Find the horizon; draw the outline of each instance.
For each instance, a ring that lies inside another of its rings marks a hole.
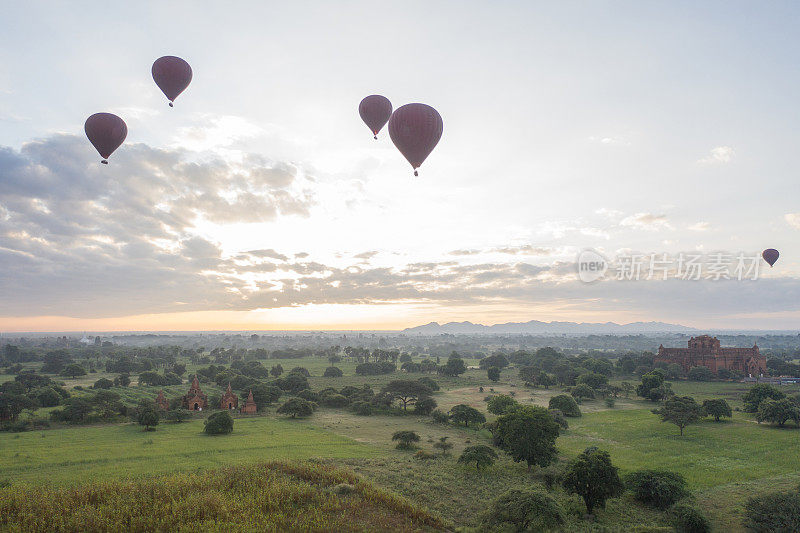
[[[659,5],[630,3],[623,11],[610,4],[459,4],[460,23],[452,24],[452,5],[351,3],[345,6],[260,5],[206,6],[183,18],[189,3],[108,6],[97,2],[77,11],[68,6],[32,3],[9,6],[4,21],[0,86],[0,331],[396,330],[433,321],[520,322],[533,315],[544,321],[690,323],[697,329],[800,330],[800,212],[795,201],[800,163],[791,156],[800,140],[794,103],[800,84],[799,6],[725,3]],[[357,113],[360,100],[371,93],[387,95],[395,109],[412,101],[434,106],[444,120],[444,135],[415,177],[383,128],[375,142]],[[83,133],[84,120],[95,112],[115,112],[128,123],[128,138],[104,166]],[[171,109],[149,73],[155,58],[175,54],[192,65],[194,79]],[[605,278],[584,280],[578,273],[584,254],[603,259]],[[686,259],[696,256],[703,266],[701,279],[687,278]],[[773,269],[759,256],[767,247],[781,250]],[[625,271],[626,260],[639,261],[642,277]]]

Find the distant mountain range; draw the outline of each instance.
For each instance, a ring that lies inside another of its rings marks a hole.
[[[409,334],[425,335],[448,334],[617,334],[672,333],[687,333],[699,331],[697,329],[681,325],[658,322],[635,322],[627,324],[619,324],[612,322],[601,323],[547,322],[533,320],[526,322],[512,322],[488,326],[469,322],[452,322],[441,324],[434,322],[419,326],[404,329],[402,333]]]

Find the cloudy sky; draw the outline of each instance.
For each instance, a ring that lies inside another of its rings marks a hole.
[[[483,323],[532,320],[617,321],[659,320],[701,327],[796,329],[800,323],[800,162],[797,156],[800,139],[800,6],[793,3],[711,2],[353,2],[194,2],[80,3],[25,2],[5,5],[0,25],[0,331],[263,329],[394,329],[432,321],[470,320]],[[444,119],[444,137],[416,177],[383,131],[375,142],[356,112],[361,97],[383,93],[396,106],[417,101],[433,105]],[[128,123],[129,137],[106,167],[82,133],[86,117],[101,110],[116,113]],[[195,70],[192,84],[171,110],[149,74],[153,60],[163,55],[183,56]],[[712,279],[716,253],[733,261],[726,273],[735,278],[736,256],[752,257],[773,246],[782,256],[772,270],[760,261],[757,280]],[[612,263],[604,278],[588,285],[578,280],[576,258],[583,249],[595,249]],[[641,278],[617,280],[614,265],[634,256],[644,258]],[[681,279],[679,257],[703,256],[702,279]],[[670,264],[667,277],[647,274],[651,253]]]

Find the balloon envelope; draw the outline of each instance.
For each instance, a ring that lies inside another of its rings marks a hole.
[[[414,168],[417,176],[416,169],[422,164],[438,143],[443,133],[443,122],[441,117],[435,109],[425,104],[417,103],[411,103],[398,108],[392,115],[389,121],[389,134],[394,144]]]
[[[85,123],[85,131],[88,138],[93,145],[104,159],[102,163],[107,163],[106,159],[123,143],[127,135],[127,127],[124,121],[119,117],[110,113],[97,113],[90,116]]]
[[[767,249],[762,252],[762,256],[765,261],[772,267],[778,259],[780,254],[776,249]]]
[[[170,101],[170,106],[172,106],[172,102],[187,88],[192,79],[192,70],[189,64],[184,60],[178,57],[172,56],[165,56],[158,59],[153,63],[152,70],[152,75],[155,82]]]
[[[379,95],[371,95],[364,98],[359,105],[359,113],[362,119],[376,138],[378,133],[390,119],[392,112],[392,104],[386,97]]]

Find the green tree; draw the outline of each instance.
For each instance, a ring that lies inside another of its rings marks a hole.
[[[473,423],[477,423],[479,424],[485,422],[485,416],[478,410],[470,406],[463,404],[459,404],[450,409],[450,419],[456,423],[464,423],[465,427]]]
[[[283,374],[284,370],[281,364],[276,364],[278,365],[273,365],[270,370],[270,375],[271,375],[275,378],[276,378]]]
[[[788,420],[793,420],[795,424],[800,425],[800,407],[790,399],[786,398],[775,400],[767,398],[760,402],[757,414],[757,420],[759,423],[765,421],[775,424],[782,428]]]
[[[483,445],[474,445],[465,448],[458,460],[458,463],[465,464],[470,464],[474,463],[478,471],[482,470],[483,468],[492,466],[497,458],[497,454],[491,447]]]
[[[487,404],[487,411],[496,415],[501,415],[505,414],[519,405],[515,399],[506,395],[497,395],[490,398]]]
[[[439,367],[438,372],[444,375],[454,377],[464,373],[467,369],[465,364],[460,357],[451,355],[446,364],[441,367]]]
[[[686,396],[681,397],[675,396],[668,399],[662,408],[653,410],[654,413],[659,415],[663,422],[669,422],[678,426],[680,430],[681,437],[685,427],[690,424],[695,423],[701,419],[704,413],[702,408],[693,398]]]
[[[333,366],[326,368],[323,374],[323,377],[341,377],[344,375],[343,374],[342,370],[337,367]]]
[[[264,383],[258,383],[248,390],[248,394],[242,393],[242,400],[246,401],[248,395],[251,390],[253,394],[253,399],[256,404],[258,410],[261,410],[279,399],[282,393],[281,389],[275,386]]]
[[[430,397],[424,397],[417,400],[414,409],[414,413],[425,416],[430,415],[432,411],[438,406],[436,400]]]
[[[708,368],[704,366],[697,366],[691,368],[687,374],[687,378],[691,381],[702,381],[700,382],[711,381],[714,377],[714,373]]]
[[[453,448],[453,444],[448,441],[448,436],[440,437],[439,441],[435,442],[433,445],[434,448],[439,450],[442,456],[446,456],[450,454],[450,450]]]
[[[592,388],[585,384],[579,384],[572,388],[571,395],[578,399],[594,399],[595,395]]]
[[[392,435],[392,441],[398,441],[396,448],[398,449],[407,450],[415,448],[414,443],[420,441],[420,436],[414,431],[405,430],[396,432]]]
[[[608,381],[608,377],[602,374],[594,372],[589,372],[580,375],[577,380],[577,384],[583,384],[587,385],[592,389],[597,389],[607,385]]]
[[[159,414],[153,406],[148,406],[139,409],[137,419],[139,425],[144,426],[144,431],[152,431],[159,422]]]
[[[706,416],[714,416],[715,421],[719,422],[721,417],[725,417],[732,418],[732,411],[729,405],[725,399],[710,399],[704,401],[702,405],[703,410]]]
[[[127,374],[119,374],[114,380],[114,382],[115,386],[126,387],[130,385],[131,381],[130,376]]]
[[[94,383],[93,388],[96,389],[109,389],[113,387],[114,383],[110,380],[105,378],[101,378]]]
[[[745,506],[745,528],[755,533],[795,533],[800,531],[800,493],[796,490],[791,492],[777,492],[764,494],[749,498]]]
[[[7,420],[16,421],[20,413],[25,409],[33,409],[37,407],[37,402],[24,395],[2,393],[0,396],[0,420],[9,419]]]
[[[566,417],[580,417],[581,413],[578,404],[572,396],[564,394],[551,397],[548,405],[549,409],[559,409]]]
[[[559,426],[546,409],[536,406],[523,406],[498,418],[493,433],[495,445],[510,455],[515,462],[526,461],[529,470],[533,464],[543,467],[549,465],[557,456],[555,442],[559,434]]]
[[[678,504],[672,508],[673,523],[676,533],[711,533],[712,529],[710,523],[703,513],[691,506]]]
[[[588,448],[570,463],[565,474],[563,485],[567,492],[577,494],[583,499],[587,509],[587,513],[591,514],[595,507],[605,508],[607,499],[621,495],[624,490],[624,486],[618,474],[618,468],[612,465],[609,454],[594,447]]]
[[[745,412],[756,413],[761,402],[765,399],[769,398],[775,400],[779,400],[784,398],[785,394],[771,385],[762,383],[759,383],[750,388],[747,393],[743,396],[744,410]]]
[[[647,505],[661,509],[666,509],[688,494],[687,484],[684,478],[679,473],[657,470],[643,470],[628,474],[625,478],[625,483],[628,489],[632,491],[635,499]]]
[[[68,365],[61,371],[60,375],[74,379],[79,376],[83,376],[87,374],[86,370],[81,366],[77,364],[73,363]]]
[[[658,370],[655,370],[642,375],[641,382],[636,388],[636,393],[637,395],[652,401],[657,401],[661,399],[661,397],[654,398],[650,392],[661,387],[664,382],[664,376],[662,372]]]
[[[488,379],[494,382],[499,382],[501,375],[501,368],[494,366],[487,368],[487,375]]]
[[[565,520],[564,514],[555,500],[550,496],[542,492],[525,490],[512,490],[503,494],[494,501],[482,520],[482,525],[486,530],[495,531],[513,531],[517,533],[528,531],[544,532],[557,529],[564,524]]]
[[[306,400],[299,398],[290,398],[277,409],[277,414],[284,414],[288,415],[292,418],[302,418],[310,416],[313,414],[313,407],[311,403]]]
[[[204,432],[209,435],[215,435],[230,434],[233,430],[234,421],[226,409],[224,410],[213,414],[206,419],[205,422]]]
[[[383,388],[383,392],[390,394],[402,403],[404,412],[407,409],[407,405],[415,403],[422,398],[430,396],[433,393],[429,387],[417,380],[395,380],[390,382]]]

